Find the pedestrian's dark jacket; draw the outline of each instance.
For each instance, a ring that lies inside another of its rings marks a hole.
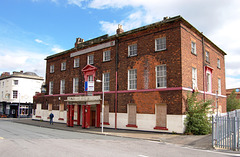
[[[51,113],[49,116],[51,119],[55,116]]]

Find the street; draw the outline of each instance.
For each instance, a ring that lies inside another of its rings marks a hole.
[[[237,154],[230,154],[211,151],[205,150],[199,150],[191,148],[176,146],[178,145],[168,144],[152,141],[118,137],[75,132],[59,130],[34,126],[15,123],[8,120],[0,120],[0,156],[3,157],[7,156],[10,157],[22,156],[27,157],[40,157],[44,156],[59,157],[64,157],[69,156],[73,157],[78,156],[89,157],[103,157],[107,156],[122,157],[157,157],[159,156],[164,157],[168,157],[173,156],[180,157],[182,156],[186,157],[195,156],[193,157],[202,156],[214,157],[233,156],[237,156]]]

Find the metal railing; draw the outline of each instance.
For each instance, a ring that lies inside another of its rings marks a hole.
[[[228,149],[238,151],[240,150],[240,131],[239,133],[240,125],[240,110],[234,110],[236,111],[229,112],[225,114],[221,114],[220,116],[213,116],[212,119],[212,143],[213,147],[225,149]]]

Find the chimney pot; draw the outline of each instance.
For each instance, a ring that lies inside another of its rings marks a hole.
[[[83,40],[85,39],[80,38],[76,38],[75,47],[77,47],[77,45],[85,41]]]
[[[169,19],[169,17],[167,16],[162,19],[165,20]]]
[[[123,28],[122,30],[122,25],[120,24],[118,24],[118,29],[116,30],[116,34],[119,34],[124,32]]]

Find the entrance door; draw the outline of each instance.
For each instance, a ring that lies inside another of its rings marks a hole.
[[[91,122],[90,120],[90,126],[95,126],[96,118],[96,111],[91,111],[91,120],[90,118]]]

